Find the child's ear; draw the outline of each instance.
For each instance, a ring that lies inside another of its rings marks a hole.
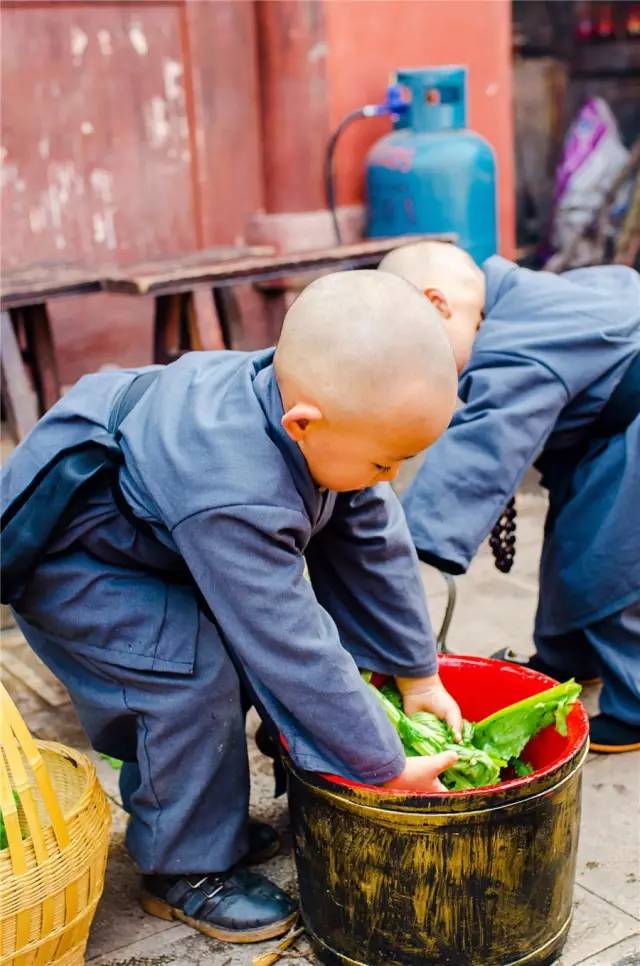
[[[321,411],[316,406],[306,403],[297,403],[285,412],[282,418],[281,423],[288,435],[293,441],[298,442],[302,441],[311,425],[323,419]]]
[[[438,288],[425,288],[424,294],[445,319],[451,319],[452,313],[445,296]]]

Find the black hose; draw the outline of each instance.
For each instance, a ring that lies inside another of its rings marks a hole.
[[[325,155],[324,175],[325,181],[326,203],[332,217],[337,244],[343,243],[336,209],[334,167],[334,154],[338,139],[345,128],[353,121],[368,116],[364,108],[360,108],[347,114],[340,122],[331,135],[327,143]]]

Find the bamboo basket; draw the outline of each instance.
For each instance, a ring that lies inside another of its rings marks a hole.
[[[0,966],[77,966],[84,963],[87,939],[96,906],[103,889],[111,819],[108,803],[91,761],[79,752],[57,743],[34,740],[5,689],[0,684],[0,801],[8,844],[0,852]]]

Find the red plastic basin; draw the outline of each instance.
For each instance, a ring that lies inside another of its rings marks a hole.
[[[472,722],[477,721],[508,705],[551,688],[558,682],[543,674],[508,662],[476,656],[446,654],[439,657],[439,672],[444,685],[458,702],[464,718]],[[560,735],[553,725],[548,726],[526,745],[521,757],[532,765],[535,770],[529,775],[502,782],[493,788],[502,792],[528,784],[552,771],[569,760],[587,739],[589,730],[588,718],[582,703],[577,701],[567,719],[567,737]],[[398,795],[400,788],[388,789],[355,782],[333,775],[324,775],[326,779],[334,784],[350,788],[370,789],[380,794]],[[481,789],[424,793],[432,798],[442,795],[486,796],[493,789],[485,787]],[[411,791],[412,798],[418,798],[421,794]]]

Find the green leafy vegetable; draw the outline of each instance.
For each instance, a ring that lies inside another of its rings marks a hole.
[[[554,723],[558,732],[565,737],[567,733],[566,718],[581,691],[581,687],[573,679],[511,705],[492,714],[475,725],[474,734],[474,742],[491,753],[509,759],[518,757],[530,739],[548,725]]]
[[[520,754],[530,739],[546,726],[554,722],[561,735],[567,734],[566,718],[582,688],[572,680],[505,708],[474,724],[464,720],[462,741],[457,743],[449,726],[431,713],[420,712],[408,717],[403,710],[401,696],[395,684],[388,682],[379,690],[371,685],[399,736],[407,756],[432,755],[445,751],[456,751],[459,760],[442,774],[441,780],[448,789],[460,790],[495,785],[500,782],[502,770],[510,766],[520,778],[532,772],[532,766],[520,759]],[[364,674],[365,680],[370,681],[370,675]]]
[[[8,847],[8,840],[2,811],[0,808],[0,851]],[[20,805],[20,799],[16,791],[14,789],[12,792],[15,803],[18,808]],[[25,837],[24,831],[21,837]]]
[[[103,753],[100,753],[100,757],[104,760],[109,763],[114,770],[121,770],[123,762],[120,760]]]
[[[533,765],[523,761],[519,758],[513,758],[509,760],[509,766],[516,773],[517,777],[524,777],[533,772]]]
[[[391,722],[397,730],[407,755],[432,755],[452,750],[459,754],[459,760],[443,774],[442,779],[448,788],[460,790],[499,783],[500,769],[508,763],[492,756],[472,745],[473,726],[465,721],[462,744],[456,743],[448,725],[429,712],[419,712],[409,717],[402,710],[401,696],[393,684],[385,684],[379,692],[374,688]]]

